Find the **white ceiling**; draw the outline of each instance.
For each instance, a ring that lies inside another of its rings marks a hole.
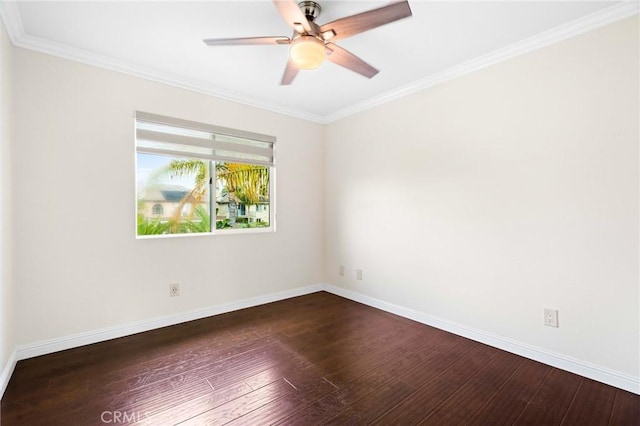
[[[3,19],[14,43],[20,46],[144,76],[278,111],[322,122],[333,119],[432,82],[500,59],[571,35],[615,16],[619,19],[621,5],[631,15],[629,3],[606,1],[409,1],[414,16],[337,42],[382,71],[370,80],[331,63],[325,63],[318,70],[300,72],[291,87],[279,85],[288,55],[288,46],[251,46],[207,47],[202,38],[290,35],[290,30],[269,0],[253,1],[71,1],[23,1],[4,2]],[[317,22],[321,24],[338,18],[383,6],[386,1],[337,1],[319,0],[323,10]]]

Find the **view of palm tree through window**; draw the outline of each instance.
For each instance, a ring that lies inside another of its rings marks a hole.
[[[219,230],[270,227],[270,196],[269,192],[270,170],[268,166],[228,162],[213,161],[194,158],[181,158],[138,152],[137,160],[137,236],[150,235],[197,233],[210,233],[213,227]]]

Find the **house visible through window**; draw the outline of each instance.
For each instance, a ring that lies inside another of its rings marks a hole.
[[[274,213],[272,195],[274,184],[274,137],[150,114],[138,112],[136,116],[137,196],[137,236],[170,234],[223,233],[232,230],[244,230],[239,233],[274,229]]]

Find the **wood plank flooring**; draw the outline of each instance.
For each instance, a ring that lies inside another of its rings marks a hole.
[[[102,425],[107,424],[184,425],[305,425],[316,424],[349,425],[640,425],[640,396],[630,393],[323,292],[304,296],[18,362],[1,404],[1,425]]]

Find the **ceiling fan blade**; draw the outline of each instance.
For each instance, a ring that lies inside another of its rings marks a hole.
[[[326,43],[326,47],[332,52],[325,57],[330,61],[336,64],[369,78],[374,77],[379,71],[352,53],[332,43]]]
[[[296,31],[299,32],[299,25],[302,25],[305,31],[309,32],[313,31],[311,25],[297,4],[295,0],[272,0],[281,15],[289,26]]]
[[[282,78],[281,85],[290,85],[296,76],[299,70],[298,68],[290,58],[286,66],[285,71]]]
[[[349,37],[368,30],[411,16],[412,14],[408,1],[401,1],[376,9],[336,20],[326,24],[322,25],[320,29],[321,33],[333,30],[335,34],[331,39],[333,41]]]
[[[204,39],[203,42],[209,46],[230,45],[263,45],[286,44],[290,44],[290,39],[287,37],[281,36],[283,37],[254,37],[232,38],[224,38]]]

